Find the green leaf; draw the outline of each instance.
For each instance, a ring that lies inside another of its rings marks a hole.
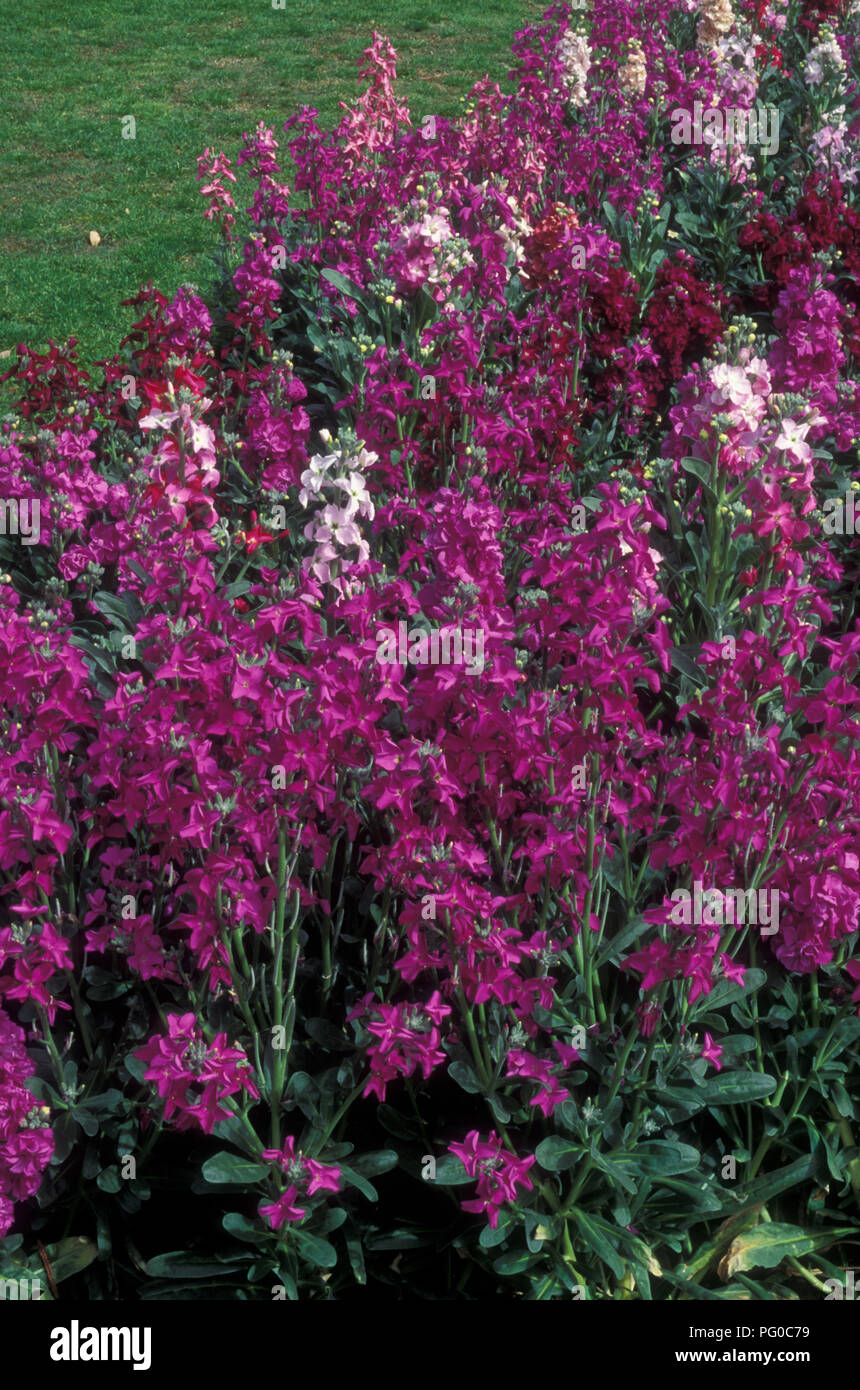
[[[346,1235],[346,1245],[351,1268],[356,1281],[360,1285],[365,1285],[367,1281],[365,1263],[361,1241],[359,1235]]]
[[[94,1137],[99,1131],[99,1123],[95,1116],[91,1114],[82,1106],[78,1106],[73,1109],[71,1113],[73,1118],[87,1136]]]
[[[337,1253],[335,1248],[330,1242],[310,1233],[297,1228],[293,1233],[300,1253],[309,1263],[322,1268],[333,1268],[337,1263]]]
[[[523,1211],[524,1231],[528,1248],[533,1252],[540,1252],[544,1247],[544,1241],[549,1240],[554,1232],[554,1228],[546,1223],[536,1211],[529,1209]],[[551,1221],[547,1216],[546,1221]]]
[[[526,1250],[507,1252],[493,1262],[493,1269],[500,1274],[511,1275],[522,1273],[541,1259],[540,1254],[533,1254]]]
[[[210,1284],[204,1296],[200,1283],[175,1282],[171,1283],[153,1282],[140,1290],[139,1297],[145,1301],[180,1301],[199,1302],[210,1296],[224,1300],[238,1300],[240,1295],[237,1289],[237,1279],[228,1277],[223,1283],[219,1281]],[[219,1288],[225,1288],[225,1293],[214,1293]]]
[[[712,497],[717,497],[711,485],[711,466],[699,459],[691,457],[685,457],[681,459],[681,467],[688,473],[696,477],[705,487]]]
[[[267,1243],[267,1236],[246,1215],[236,1212],[226,1212],[222,1218],[222,1227],[237,1239],[250,1244],[262,1245]]]
[[[370,1201],[378,1202],[378,1194],[373,1185],[351,1167],[341,1164],[340,1169],[341,1179],[358,1190]]]
[[[136,1057],[133,1050],[126,1055],[123,1061],[123,1066],[133,1079],[142,1084],[144,1083],[144,1077],[147,1070],[147,1063],[141,1059]]]
[[[678,1106],[691,1115],[705,1106],[750,1102],[771,1094],[776,1088],[777,1080],[768,1074],[736,1070],[719,1074],[696,1086],[660,1087],[654,1093],[657,1102],[668,1107]]]
[[[614,1155],[610,1157],[602,1154],[597,1147],[597,1143],[593,1140],[590,1152],[594,1165],[609,1176],[624,1190],[631,1194],[636,1192],[638,1187],[637,1179],[640,1169],[635,1157],[631,1154]]]
[[[84,969],[83,976],[87,985],[86,996],[88,1001],[101,1002],[120,997],[130,991],[133,987],[132,982],[121,980],[96,966],[89,966]],[[142,1064],[142,1071],[147,1068]]]
[[[610,1235],[617,1237],[619,1233],[611,1225],[595,1215],[574,1208],[571,1212],[584,1242],[612,1271],[619,1280],[625,1275],[625,1265],[609,1239]]]
[[[321,1235],[326,1235],[340,1228],[346,1221],[348,1217],[347,1211],[338,1207],[329,1207],[322,1214],[315,1229]]]
[[[481,1231],[479,1238],[479,1244],[486,1249],[492,1248],[500,1244],[510,1235],[516,1224],[511,1212],[503,1209],[499,1213],[498,1225],[495,1229],[488,1225]]]
[[[133,559],[127,559],[126,563],[131,571],[141,580],[145,583],[147,587],[151,586],[154,582],[153,578],[146,572],[137,560]]]
[[[399,1156],[396,1151],[388,1149],[369,1152],[352,1158],[352,1168],[366,1177],[375,1176],[386,1172],[396,1167],[399,1161]]]
[[[463,1062],[455,1061],[449,1064],[448,1073],[455,1082],[464,1090],[472,1094],[480,1094],[483,1088],[472,1067]]]
[[[743,1201],[749,1204],[765,1204],[777,1196],[807,1180],[813,1173],[816,1161],[812,1155],[807,1155],[771,1173],[757,1179],[743,1190]]]
[[[742,1231],[758,1223],[759,1208],[751,1207],[734,1213],[722,1223],[714,1235],[687,1257],[686,1261],[678,1266],[676,1273],[683,1277],[697,1281],[702,1278],[718,1258],[724,1254],[735,1237]]]
[[[122,1180],[116,1167],[110,1167],[100,1172],[96,1178],[96,1184],[100,1190],[113,1194],[120,1192],[123,1185]]]
[[[582,1145],[561,1136],[555,1135],[542,1140],[538,1145],[535,1152],[538,1163],[547,1172],[563,1171],[572,1167],[583,1158],[585,1151]]]
[[[249,580],[244,578],[235,581],[229,585],[223,590],[222,597],[230,601],[245,594],[250,590],[252,586]]]
[[[708,995],[703,995],[691,1012],[691,1018],[697,1018],[704,1012],[715,1012],[742,999],[749,998],[766,983],[767,976],[764,970],[751,968],[746,970],[743,986],[726,979],[719,980]]]
[[[509,1123],[511,1118],[511,1112],[502,1102],[498,1095],[492,1094],[486,1098],[496,1120],[499,1125],[505,1125]]]
[[[96,1217],[98,1257],[101,1262],[110,1257],[112,1250],[112,1244],[110,1228],[110,1223],[104,1211],[97,1211]]]
[[[231,1114],[226,1118],[216,1123],[212,1132],[217,1139],[229,1142],[254,1159],[255,1152],[249,1140],[248,1130],[244,1127],[237,1115]]]
[[[663,1277],[672,1285],[680,1289],[693,1299],[704,1301],[724,1301],[724,1295],[701,1287],[697,1283],[665,1270]]]
[[[401,1116],[394,1108],[387,1104],[382,1103],[377,1106],[377,1116],[384,1129],[397,1138],[409,1141],[417,1140],[420,1136],[420,1126],[412,1117]]]
[[[435,1182],[443,1186],[462,1185],[474,1181],[467,1173],[464,1166],[459,1158],[452,1154],[443,1154],[436,1162]]]
[[[281,1269],[273,1272],[277,1283],[283,1286],[289,1301],[298,1301],[299,1296],[297,1287],[292,1277],[287,1271]]]
[[[855,1118],[854,1105],[844,1086],[839,1082],[835,1082],[832,1087],[832,1098],[839,1114],[844,1118],[850,1119]]]
[[[341,273],[333,269],[325,268],[321,273],[322,277],[330,283],[348,298],[358,303],[366,312],[370,312],[370,308],[360,288]]]
[[[776,1078],[766,1073],[735,1071],[721,1073],[708,1079],[699,1089],[706,1103],[715,1105],[745,1103],[763,1098],[776,1090],[778,1084]]]
[[[692,1206],[697,1211],[718,1213],[724,1210],[724,1202],[718,1192],[706,1182],[696,1184],[681,1178],[663,1176],[661,1180],[661,1185],[680,1195],[686,1207]]]
[[[814,1234],[805,1233],[802,1228],[785,1223],[763,1222],[735,1238],[717,1269],[724,1283],[736,1273],[759,1267],[775,1268],[789,1257],[800,1257],[832,1244],[844,1236],[856,1236],[856,1227],[837,1228]]]
[[[398,1228],[382,1234],[369,1234],[365,1240],[365,1244],[368,1249],[376,1251],[399,1250],[412,1249],[425,1247],[435,1243],[435,1237],[416,1231],[403,1228]]]
[[[173,1251],[154,1257],[145,1263],[145,1271],[149,1277],[158,1278],[207,1279],[244,1269],[244,1259],[232,1262],[201,1258],[184,1251]]]
[[[306,1073],[301,1071],[293,1073],[287,1085],[287,1094],[295,1099],[304,1116],[312,1121],[316,1119],[316,1110],[320,1100],[321,1090],[317,1082]]]
[[[678,671],[696,681],[702,681],[703,671],[693,660],[688,653],[690,648],[674,647],[670,654],[670,664],[673,669]]]
[[[46,1254],[51,1265],[53,1276],[57,1284],[79,1273],[86,1268],[97,1258],[98,1252],[96,1244],[85,1237],[68,1237],[55,1244],[46,1247]],[[42,1268],[40,1259],[37,1267]]]
[[[87,1097],[82,1103],[87,1109],[93,1111],[110,1110],[116,1108],[123,1100],[122,1093],[116,1089],[110,1089],[101,1094]]]
[[[221,1151],[205,1161],[202,1167],[202,1173],[207,1182],[215,1184],[231,1184],[249,1186],[261,1181],[269,1175],[270,1167],[252,1162],[226,1151]]]
[[[328,1142],[325,1147],[325,1162],[335,1162],[347,1157],[353,1152],[354,1145],[346,1140],[341,1142],[333,1144]]]
[[[641,916],[636,916],[619,932],[614,935],[597,953],[595,959],[595,967],[599,968],[611,961],[617,961],[624,950],[631,945],[649,928],[650,924],[644,921]]]
[[[637,1146],[635,1156],[644,1172],[653,1175],[673,1175],[697,1169],[702,1159],[699,1151],[693,1147],[677,1141],[651,1140]]]
[[[104,591],[99,591],[93,597],[93,604],[99,611],[117,626],[124,631],[136,625],[130,610],[132,603],[139,608],[139,602],[131,595],[119,595]]]

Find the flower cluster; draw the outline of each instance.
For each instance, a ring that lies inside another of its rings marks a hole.
[[[377,456],[367,451],[359,444],[352,454],[336,447],[330,454],[311,456],[307,470],[302,473],[298,500],[304,508],[316,503],[315,515],[304,527],[304,536],[315,543],[314,555],[303,560],[303,565],[323,582],[336,583],[339,575],[347,568],[368,558],[369,548],[357,523],[360,518],[373,519],[375,509],[367,488],[366,472],[377,460]],[[331,441],[327,430],[321,436],[325,445]],[[354,549],[356,554],[350,558],[344,553]]]
[[[304,1192],[309,1198],[318,1192],[338,1192],[340,1184],[340,1170],[337,1165],[325,1164],[296,1151],[294,1136],[288,1136],[281,1150],[263,1150],[262,1159],[273,1164],[283,1173],[288,1185],[276,1202],[260,1206],[260,1214],[268,1220],[273,1230],[279,1230],[285,1223],[304,1220],[308,1210],[296,1206],[296,1199]]]
[[[408,1077],[419,1070],[426,1079],[446,1056],[440,1049],[441,1036],[440,1025],[451,1013],[450,1007],[442,1004],[440,992],[435,990],[426,1003],[419,1005],[404,1004],[392,1006],[377,1003],[370,995],[347,1018],[362,1017],[370,1006],[379,1017],[366,1024],[366,1030],[379,1040],[369,1045],[367,1055],[372,1073],[364,1089],[364,1094],[375,1094],[384,1101],[387,1087],[398,1076]]]
[[[54,1145],[49,1107],[39,1105],[26,1083],[32,1074],[32,1066],[27,1056],[24,1031],[15,1025],[4,1011],[0,1010],[0,1238],[4,1238],[14,1221],[14,1204],[29,1197],[39,1189],[43,1174],[53,1155]]]
[[[176,1128],[182,1130],[199,1126],[204,1133],[211,1134],[216,1123],[227,1118],[231,1112],[221,1103],[241,1090],[255,1097],[259,1095],[247,1059],[241,1049],[227,1046],[226,1034],[220,1033],[209,1041],[201,1036],[193,1012],[182,1015],[173,1014],[167,1017],[168,1034],[154,1036],[146,1046],[137,1050],[136,1057],[147,1065],[144,1078],[153,1082],[164,1103],[166,1121],[176,1114]]]
[[[516,1202],[518,1189],[531,1190],[534,1186],[527,1172],[536,1162],[534,1155],[521,1159],[504,1150],[501,1138],[494,1134],[487,1140],[482,1140],[478,1130],[468,1132],[463,1142],[450,1144],[448,1148],[463,1164],[470,1177],[477,1178],[477,1198],[462,1203],[464,1210],[486,1214],[491,1228],[498,1227],[499,1209],[503,1204]]]

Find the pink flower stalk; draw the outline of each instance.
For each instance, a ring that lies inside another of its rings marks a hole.
[[[228,158],[222,150],[216,154],[208,147],[197,161],[198,172],[197,181],[209,180],[201,190],[202,195],[209,200],[209,205],[204,215],[207,221],[217,221],[223,234],[228,238],[232,235],[231,229],[236,222],[231,210],[236,210],[235,201],[224,185],[223,180],[236,181]]]
[[[372,44],[363,52],[363,63],[359,65],[359,75],[370,84],[352,109],[344,102],[338,103],[347,112],[336,129],[346,167],[350,171],[369,161],[369,157],[391,144],[400,125],[411,125],[408,108],[398,102],[394,94],[394,83],[396,79],[396,52],[386,38],[374,31]]]

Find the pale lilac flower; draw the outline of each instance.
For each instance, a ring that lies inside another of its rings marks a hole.
[[[592,63],[591,50],[586,36],[567,29],[563,33],[558,50],[558,56],[564,70],[565,77],[570,93],[570,104],[577,108],[583,107],[587,100],[587,79]]]
[[[363,477],[357,471],[351,471],[346,478],[340,477],[334,480],[334,485],[344,491],[347,495],[348,501],[346,507],[346,515],[353,516],[359,513],[373,520],[375,510],[367,491]]]
[[[807,463],[812,456],[811,447],[805,442],[810,426],[808,422],[800,424],[792,419],[786,418],[781,421],[779,434],[774,442],[774,447],[782,450],[798,463]]]

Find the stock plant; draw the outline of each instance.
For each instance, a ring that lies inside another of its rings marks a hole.
[[[377,33],[362,60],[363,96],[328,130],[307,107],[286,121],[288,155],[261,121],[235,160],[209,146],[197,160],[207,219],[220,233],[212,291],[140,289],[136,325],[93,380],[69,343],[39,353],[22,344],[5,379],[16,405],[1,423],[1,636],[0,893],[0,1278],[47,1276],[92,1299],[783,1300],[845,1297],[858,1235],[860,788],[856,537],[860,256],[855,171],[857,7],[595,2],[589,9],[559,4],[516,36],[508,89],[480,80],[457,117],[411,115],[397,89],[393,47]],[[667,134],[673,111],[749,111],[759,98],[790,111],[798,147],[767,152],[717,140],[681,149]],[[255,191],[243,217],[234,199],[240,168]]]

